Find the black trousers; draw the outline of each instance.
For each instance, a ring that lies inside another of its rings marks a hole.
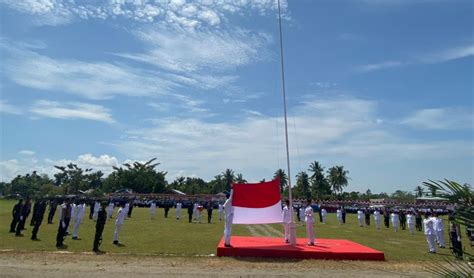
[[[418,231],[422,231],[422,223],[421,218],[416,218],[416,228]]]
[[[26,219],[24,217],[23,220],[20,219],[16,228],[16,235],[20,235],[22,230],[24,230],[24,227]]]
[[[365,217],[365,222],[367,226],[370,226],[370,215],[369,217]]]
[[[32,232],[32,236],[31,238],[32,240],[37,239],[37,234],[39,230],[40,224],[41,226],[42,221],[38,221],[38,220],[34,222],[34,226]]]
[[[389,217],[384,217],[384,224],[386,228],[389,228]]]
[[[54,217],[55,211],[56,210],[50,210],[48,216],[48,224],[52,224],[54,222],[52,222]]]
[[[212,215],[212,210],[208,210],[208,223],[211,223]]]
[[[66,217],[65,220],[65,232],[66,234],[70,223],[71,218],[70,217]]]
[[[102,241],[102,235],[104,228],[103,224],[102,226],[96,226],[96,231],[93,246],[93,251],[98,251]]]
[[[346,213],[342,213],[342,218],[344,225],[346,222]]]
[[[192,221],[192,214],[189,214],[188,212],[189,222],[190,224]]]
[[[10,232],[12,233],[16,231],[16,227],[20,219],[18,218],[20,217],[13,217],[10,227]]]
[[[57,239],[56,247],[60,247],[64,245],[63,244],[65,236],[66,229],[64,228],[61,222],[62,221],[59,221],[58,232],[57,231],[57,236],[56,241]]]
[[[164,210],[164,214],[165,218],[168,218],[169,208],[170,207],[165,207]]]

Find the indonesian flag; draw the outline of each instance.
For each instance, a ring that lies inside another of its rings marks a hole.
[[[234,210],[233,224],[257,224],[282,223],[282,212],[280,190],[279,180],[277,179],[272,181],[252,184],[233,184],[232,203]]]

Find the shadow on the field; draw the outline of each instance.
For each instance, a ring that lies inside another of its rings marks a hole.
[[[244,262],[261,263],[276,263],[274,262],[283,263],[293,263],[302,261],[305,259],[287,258],[268,258],[246,257],[233,257],[233,259]]]

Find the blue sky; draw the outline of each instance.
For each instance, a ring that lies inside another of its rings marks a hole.
[[[277,11],[274,0],[236,1],[123,1],[0,0],[0,51],[1,55],[0,78],[0,179],[4,181],[33,170],[50,174],[54,173],[54,165],[72,162],[109,173],[112,167],[130,160],[144,161],[156,156],[161,163],[158,169],[168,171],[169,182],[178,176],[198,176],[208,180],[229,167],[250,181],[270,179],[276,169],[286,167],[283,130]],[[284,40],[286,67],[292,177],[316,159],[325,166],[344,165],[350,172],[349,190],[381,192],[392,192],[398,189],[412,190],[424,180],[445,178],[472,184],[474,168],[473,62],[474,50],[473,27],[474,5],[472,1],[415,0],[390,0],[316,1],[284,1]]]

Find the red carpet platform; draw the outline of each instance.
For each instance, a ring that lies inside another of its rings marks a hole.
[[[246,257],[262,257],[285,258],[312,259],[349,260],[373,260],[384,261],[384,253],[373,249],[348,240],[330,239],[316,239],[316,246],[307,246],[307,238],[298,238],[296,247],[288,244],[284,244],[282,238],[259,237],[251,237],[233,236],[231,242],[233,248],[228,248],[224,247],[224,240],[222,239],[219,244],[217,250],[217,256]]]

